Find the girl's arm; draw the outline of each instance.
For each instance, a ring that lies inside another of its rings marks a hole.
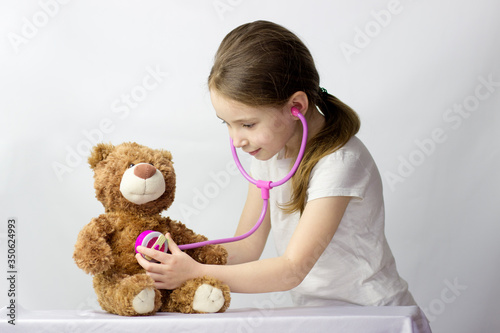
[[[284,254],[279,257],[250,262],[241,264],[221,266],[200,264],[178,249],[169,236],[169,244],[172,254],[165,253],[145,248],[138,248],[140,252],[159,260],[160,264],[149,263],[138,254],[137,259],[147,272],[155,281],[155,286],[160,289],[172,289],[179,286],[188,279],[204,275],[212,276],[226,283],[233,292],[248,293],[257,293],[289,290],[299,285],[314,265],[329,243],[335,233],[351,197],[325,197],[308,202],[297,227]]]
[[[258,260],[263,252],[271,227],[270,222],[270,213],[268,209],[264,220],[259,228],[250,236],[240,241],[224,244],[223,245],[228,252],[228,265],[237,264]],[[236,236],[242,235],[252,229],[257,222],[261,213],[263,202],[261,195],[261,190],[251,183],[249,186],[247,197],[235,235]]]

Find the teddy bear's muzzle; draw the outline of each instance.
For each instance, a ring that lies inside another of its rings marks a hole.
[[[140,205],[156,200],[165,192],[165,180],[161,172],[151,165],[146,163],[139,163],[126,171],[123,175],[120,185],[120,191],[125,198],[131,202]]]

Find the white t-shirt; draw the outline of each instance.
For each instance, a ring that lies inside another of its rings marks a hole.
[[[352,197],[334,236],[321,256],[302,283],[291,291],[293,302],[299,306],[313,306],[337,304],[342,305],[350,304],[361,305],[414,305],[415,301],[408,290],[408,285],[398,274],[394,258],[386,240],[384,232],[384,206],[381,177],[373,159],[368,150],[357,137],[353,137],[340,149],[322,158],[312,170],[307,193],[307,202],[323,197],[340,196],[348,196]],[[290,201],[291,181],[280,186],[271,189],[269,202],[272,230],[278,255],[283,255],[299,221],[300,213],[286,214],[278,206]],[[280,158],[284,154],[280,153],[266,161],[253,160],[251,170],[254,179],[278,181],[290,171],[292,160]]]

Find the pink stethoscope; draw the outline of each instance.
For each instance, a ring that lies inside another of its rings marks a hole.
[[[261,194],[263,201],[263,205],[261,214],[257,222],[251,230],[242,235],[233,237],[206,241],[189,244],[178,245],[178,249],[185,250],[201,247],[207,245],[235,242],[246,238],[253,234],[261,225],[267,212],[269,196],[269,190],[273,188],[281,185],[288,181],[294,174],[300,164],[303,157],[307,141],[308,131],[307,123],[304,117],[297,108],[292,107],[291,112],[293,116],[297,117],[301,120],[303,128],[303,135],[299,152],[295,162],[290,171],[284,178],[277,182],[258,180],[253,179],[244,169],[239,160],[235,147],[230,137],[230,145],[233,157],[237,167],[245,178],[251,183],[261,189]],[[155,249],[166,253],[168,249],[165,236],[159,232],[148,230],[140,234],[136,241],[135,248],[138,246],[143,246]],[[146,260],[153,260],[145,255]]]

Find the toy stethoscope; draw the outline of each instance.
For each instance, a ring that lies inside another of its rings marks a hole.
[[[300,164],[303,157],[307,141],[308,129],[305,118],[296,107],[292,107],[291,112],[293,115],[301,120],[303,128],[303,135],[299,152],[295,162],[290,171],[284,178],[277,182],[258,180],[253,179],[244,169],[240,162],[232,140],[230,137],[230,145],[233,157],[237,167],[245,178],[251,183],[261,189],[261,194],[263,201],[263,205],[261,214],[258,220],[252,229],[246,233],[238,236],[227,238],[206,241],[189,244],[178,245],[179,249],[184,250],[196,248],[212,244],[228,243],[238,241],[248,237],[254,233],[259,228],[263,221],[267,212],[269,196],[269,190],[274,187],[282,185],[292,177]],[[143,246],[167,253],[168,248],[165,236],[159,232],[148,230],[140,234],[136,241],[135,246]],[[150,257],[143,255],[144,258],[151,261]],[[136,253],[138,252],[136,248]]]

